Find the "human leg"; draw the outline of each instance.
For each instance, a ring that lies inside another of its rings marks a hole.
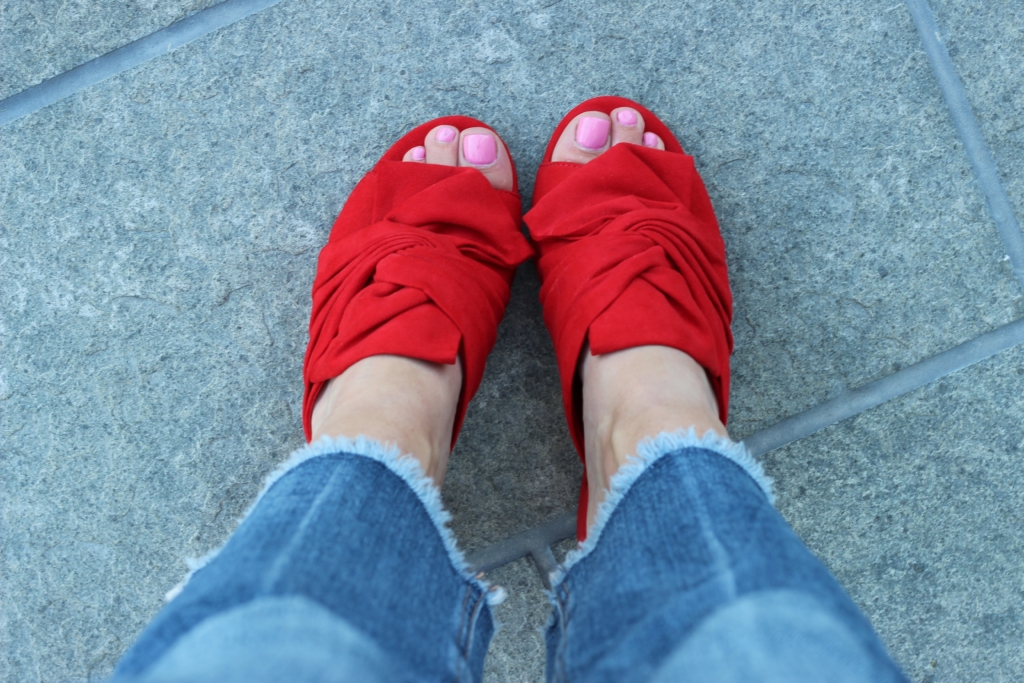
[[[312,415],[312,441],[317,441],[323,436],[361,435],[380,441],[394,444],[401,452],[409,454],[418,460],[424,472],[438,487],[442,485],[451,448],[453,423],[462,381],[461,362],[448,365],[426,362],[401,356],[377,355],[356,362],[338,377],[329,382],[319,398]]]
[[[319,262],[304,375],[308,383],[303,424],[313,443],[297,452],[268,483],[257,502],[224,547],[203,563],[125,655],[115,673],[115,680],[362,681],[479,680],[493,626],[488,605],[498,594],[470,575],[445,523],[438,490],[465,408],[474,393],[507,299],[512,270],[531,253],[518,231],[518,199],[510,157],[495,133],[462,117],[448,117],[435,126],[421,127],[395,145],[356,189],[336,223]],[[448,129],[474,143],[451,161],[431,157],[429,136]],[[427,148],[422,160],[413,150]]]
[[[621,468],[611,480],[608,497],[584,545],[567,559],[564,572],[554,579],[552,595],[554,614],[547,636],[549,681],[716,683],[800,683],[812,681],[850,683],[906,681],[863,615],[824,566],[808,550],[772,506],[767,482],[757,465],[740,446],[710,432],[702,439],[692,431],[663,433],[639,447],[637,459]]]
[[[724,250],[711,206],[693,164],[666,128],[637,105],[602,97],[590,111],[582,104],[561,125],[538,175],[538,200],[525,219],[539,247],[545,319],[555,341],[570,429],[586,465],[580,536],[586,539],[553,582],[554,616],[548,634],[548,675],[552,681],[877,681],[904,680],[868,623],[822,564],[807,550],[770,504],[770,488],[757,463],[725,431],[731,310]]]
[[[700,435],[710,431],[722,436],[729,436],[720,420],[715,397],[704,370],[686,353],[666,346],[641,346],[596,356],[586,350],[580,372],[583,390],[583,417],[586,465],[590,493],[587,513],[588,527],[592,525],[609,488],[611,479],[628,458],[636,453],[636,446],[648,435],[692,428]]]
[[[486,586],[469,576],[449,531],[442,525],[446,519],[435,484],[423,475],[416,460],[371,440],[323,439],[295,453],[269,485],[223,548],[191,576],[181,592],[158,614],[118,665],[114,680],[165,681],[361,681],[479,680],[487,644],[493,631]]]

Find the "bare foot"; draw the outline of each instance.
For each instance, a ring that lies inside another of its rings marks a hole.
[[[378,355],[357,362],[327,384],[318,398],[312,414],[312,437],[314,441],[323,436],[354,437],[361,435],[383,442],[395,444],[403,453],[410,454],[420,461],[424,471],[440,487],[443,482],[450,453],[453,426],[462,384],[461,360],[452,365],[431,363],[398,356]],[[474,127],[460,131],[452,126],[440,125],[428,132],[422,145],[411,148],[402,159],[406,162],[472,167],[480,171],[496,189],[510,190],[514,187],[511,161],[505,145],[496,134],[486,128]]]
[[[556,145],[552,155],[552,161],[563,161],[579,163],[586,163],[617,144],[627,143],[641,145],[660,150],[665,150],[664,141],[654,133],[645,132],[645,123],[640,113],[630,107],[622,107],[612,111],[610,115],[594,111],[582,113],[575,117],[564,130]]]
[[[360,435],[397,446],[403,453],[412,455],[419,461],[425,474],[433,479],[438,487],[442,486],[450,453],[453,425],[462,383],[461,361],[453,365],[436,364],[399,356],[377,355],[358,361],[328,383],[322,391],[314,408],[311,421],[313,442],[323,436],[355,438]]]
[[[719,419],[717,402],[706,372],[691,356],[674,348],[662,346],[641,346],[601,355],[593,355],[586,349],[580,371],[583,387],[583,416],[586,466],[589,491],[587,519],[589,528],[596,517],[599,505],[606,498],[610,480],[630,455],[635,455],[639,441],[662,432],[693,428],[699,437],[711,431],[728,438],[726,429]]]
[[[600,504],[606,497],[611,479],[642,439],[663,432],[693,427],[699,436],[711,431],[727,437],[726,429],[719,419],[716,399],[705,370],[684,352],[665,346],[643,346],[595,356],[586,348],[579,369],[583,387],[583,416],[586,466],[589,491],[588,528],[593,524]],[[551,160],[584,164],[596,158],[616,144],[630,143],[664,151],[664,141],[657,135],[646,131],[642,115],[631,107],[621,107],[608,114],[594,111],[581,113],[569,123],[556,143]]]
[[[505,145],[496,134],[488,129],[480,127],[473,127],[460,131],[450,125],[441,125],[428,132],[422,146],[414,147],[405,154],[403,161],[417,163],[425,163],[449,166],[471,167],[481,171],[495,189],[504,190],[512,190],[513,186],[512,164]]]

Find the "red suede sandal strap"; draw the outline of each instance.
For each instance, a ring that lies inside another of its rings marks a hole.
[[[675,137],[655,115],[637,103],[621,97],[600,97],[580,104],[565,116],[552,137],[538,175],[533,207],[524,218],[537,249],[544,320],[553,338],[569,429],[581,460],[585,460],[580,393],[577,372],[580,356],[587,343],[595,355],[646,345],[664,345],[686,352],[705,368],[717,397],[722,422],[727,416],[732,305],[724,248],[712,205],[691,157],[685,154]],[[556,142],[573,118],[586,111],[609,112],[624,105],[636,109],[644,118],[646,131],[657,133],[665,143],[665,152],[630,143],[616,145],[585,165],[550,161]],[[577,534],[581,542],[586,536],[587,483],[584,475],[580,498]]]
[[[469,402],[481,383],[486,358],[496,340],[497,328],[509,298],[514,269],[533,254],[520,230],[521,211],[514,165],[514,191],[499,191],[476,169],[401,161],[408,150],[422,144],[427,132],[439,125],[451,125],[461,130],[486,124],[468,117],[448,116],[422,124],[398,140],[354,188],[332,228],[327,244],[322,248],[313,285],[309,341],[303,367],[304,383],[303,424],[307,440],[312,437],[311,417],[315,402],[326,383],[359,360],[378,354],[398,355],[436,363],[452,364],[462,355],[463,383],[451,442],[454,447]]]

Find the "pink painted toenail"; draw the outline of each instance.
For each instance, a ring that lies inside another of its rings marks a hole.
[[[421,146],[418,146],[413,148],[411,152],[411,156],[412,160],[416,161],[420,161],[424,160],[426,155],[425,148]]]
[[[656,148],[658,144],[658,140],[657,136],[653,133],[648,132],[643,135],[643,144],[648,147],[652,148]]]
[[[485,134],[472,134],[466,135],[463,139],[463,153],[466,160],[473,165],[482,166],[486,166],[495,162],[497,158],[497,152],[496,141],[491,135]]]
[[[437,131],[435,136],[437,141],[443,143],[449,143],[456,139],[456,131],[454,128],[445,126],[441,128]]]
[[[616,116],[618,123],[627,126],[635,126],[638,120],[637,115],[633,110],[626,109],[618,111]]]
[[[592,150],[602,149],[607,142],[610,126],[610,122],[604,119],[593,117],[583,117],[578,122],[575,137],[577,143],[582,147]]]

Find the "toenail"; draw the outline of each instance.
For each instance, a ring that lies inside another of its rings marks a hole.
[[[419,161],[424,160],[426,155],[425,148],[421,146],[418,146],[413,148],[411,152],[411,156],[412,160]]]
[[[584,117],[579,120],[577,125],[575,137],[577,143],[582,147],[592,150],[602,149],[607,143],[610,126],[610,122],[605,119],[593,117]]]
[[[656,148],[658,144],[658,140],[657,136],[653,133],[648,132],[643,135],[643,144],[648,147]]]
[[[618,111],[616,116],[618,123],[627,126],[636,126],[638,118],[637,115],[633,110],[626,109]]]
[[[438,142],[445,143],[450,143],[455,139],[457,132],[454,128],[446,126],[437,130],[435,137]]]
[[[473,165],[482,166],[486,166],[495,162],[497,158],[496,140],[490,135],[486,134],[472,134],[466,135],[463,139],[463,153],[466,160]]]

